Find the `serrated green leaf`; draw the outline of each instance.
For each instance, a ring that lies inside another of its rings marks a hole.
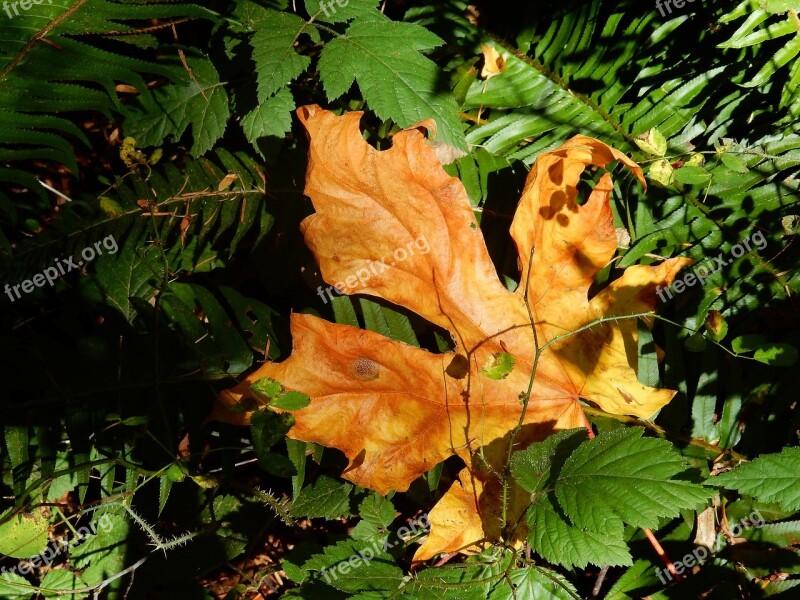
[[[259,102],[263,102],[300,75],[309,66],[311,58],[298,54],[294,45],[297,38],[303,34],[309,35],[313,41],[319,41],[319,34],[316,27],[296,15],[267,9],[259,20],[257,30],[251,41],[256,69]]]
[[[272,96],[262,101],[252,110],[242,117],[241,125],[246,137],[254,149],[258,150],[258,139],[269,136],[281,137],[292,128],[292,112],[296,107],[293,95],[288,88],[282,88]]]
[[[83,569],[82,577],[89,585],[95,585],[121,571],[125,568],[127,549],[126,541],[129,540],[131,526],[127,512],[120,505],[109,505],[108,507],[97,510],[92,517],[90,528],[93,533],[85,542],[72,548],[70,552],[70,559],[77,568]]]
[[[599,524],[622,521],[638,527],[657,528],[660,518],[677,516],[682,508],[697,508],[711,496],[707,488],[685,481],[672,478],[688,468],[686,462],[670,443],[664,440],[642,437],[645,429],[637,427],[607,432],[585,442],[567,458],[555,484],[555,492],[560,506],[573,523],[579,527],[597,530]]]
[[[172,136],[177,141],[191,126],[193,138],[191,154],[196,157],[206,153],[224,133],[230,114],[227,94],[212,62],[205,58],[188,58],[187,62],[192,74],[188,81],[181,84],[171,84],[154,91],[155,105],[144,113],[131,113],[126,120],[125,134],[136,138],[140,146],[159,146],[167,136]]]
[[[28,558],[39,554],[47,547],[48,539],[49,521],[38,511],[30,513],[20,513],[10,516],[13,508],[0,515],[0,553],[15,558]]]
[[[636,560],[633,565],[624,572],[610,590],[606,596],[606,600],[627,600],[645,595],[638,591],[644,588],[657,586],[661,585],[656,575],[658,571],[650,561],[646,560]]]
[[[330,101],[340,97],[356,82],[370,108],[382,119],[391,119],[403,128],[408,127],[426,118],[434,118],[438,126],[436,138],[465,152],[467,148],[455,100],[449,92],[440,90],[441,73],[438,66],[419,52],[442,45],[443,41],[436,35],[417,25],[377,18],[353,21],[345,34],[330,41],[323,49],[319,61],[320,74],[326,94]]]
[[[786,509],[792,511],[800,510],[800,447],[789,447],[776,454],[762,455],[751,462],[740,465],[731,471],[719,475],[709,480],[708,485],[721,486],[754,496],[760,500],[768,502],[778,502]]]
[[[159,494],[158,515],[160,516],[167,502],[174,482],[165,476],[161,476],[159,479]]]
[[[600,533],[575,527],[556,509],[554,495],[550,493],[541,495],[535,504],[528,509],[527,518],[530,532],[528,540],[533,550],[549,562],[567,567],[583,568],[589,563],[597,565],[632,565],[630,553],[623,539],[623,529],[621,524],[606,529]]]
[[[321,518],[332,519],[337,518],[348,512],[349,496],[354,486],[323,475],[313,485],[302,489],[296,501],[292,505],[291,514],[296,517]]]
[[[371,539],[386,532],[396,516],[396,510],[390,500],[373,492],[363,500],[359,506],[359,514],[362,520],[357,525],[351,534],[353,538],[362,540]]]
[[[283,391],[283,387],[279,382],[268,377],[264,377],[250,385],[250,389],[254,392],[268,399],[271,399],[280,395]]]
[[[326,547],[323,554],[315,555],[303,565],[304,570],[319,571],[319,579],[340,590],[352,593],[396,590],[401,583],[403,576],[402,570],[396,565],[393,558],[385,552],[383,540],[377,540],[371,543],[359,542],[352,540],[344,540],[334,545]]]
[[[376,14],[376,9],[379,0],[305,0],[305,4],[306,10],[314,20],[327,23],[338,23],[345,22],[358,17],[369,17]]]
[[[573,429],[556,432],[541,442],[534,443],[524,450],[513,453],[510,465],[512,474],[516,480],[524,489],[532,494],[537,494],[553,483],[554,478],[566,458],[582,443],[587,439],[585,429]]]
[[[738,354],[752,351],[758,349],[766,343],[766,339],[764,336],[756,334],[750,334],[736,337],[731,343],[733,351]]]
[[[576,588],[564,577],[555,571],[534,565],[533,567],[521,568],[512,570],[507,579],[503,579],[500,585],[493,590],[488,600],[517,600],[521,599],[552,600],[574,600],[578,595]]]
[[[505,553],[504,557],[489,557],[484,554],[476,556],[472,560],[460,565],[448,565],[441,567],[425,569],[417,573],[416,577],[403,587],[403,596],[419,600],[484,600],[489,597],[492,590],[503,585],[504,573],[509,566],[510,553]]]

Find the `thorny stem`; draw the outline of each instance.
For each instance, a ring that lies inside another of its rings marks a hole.
[[[510,437],[506,461],[501,483],[503,492],[502,497],[502,513],[501,530],[505,528],[507,523],[508,491],[508,480],[510,473],[510,463],[514,442],[524,423],[541,352],[533,315],[528,298],[529,284],[535,247],[532,246],[530,251],[523,296],[523,301],[527,311],[533,335],[535,352],[529,384],[523,398],[523,405],[519,420]]]

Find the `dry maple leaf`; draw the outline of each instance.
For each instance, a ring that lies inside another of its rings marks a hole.
[[[654,310],[656,285],[668,285],[687,260],[673,258],[656,267],[633,266],[591,299],[588,292],[597,273],[613,259],[617,245],[609,199],[612,188],[611,175],[604,173],[585,203],[577,204],[579,178],[588,165],[603,167],[618,159],[644,183],[640,168],[623,154],[594,139],[580,136],[538,157],[531,170],[510,231],[518,250],[522,283],[511,293],[500,283],[462,183],[445,172],[421,130],[411,128],[394,135],[392,148],[380,152],[364,141],[359,125],[360,111],[338,116],[315,105],[297,109],[311,141],[305,191],[317,211],[302,222],[302,232],[327,282],[346,282],[362,269],[373,269],[362,285],[347,291],[375,296],[410,310],[452,334],[455,351],[437,354],[388,339],[379,334],[301,314],[292,314],[293,353],[285,362],[265,364],[237,387],[221,393],[213,416],[229,422],[242,422],[242,414],[227,410],[250,395],[249,385],[266,376],[311,397],[309,406],[292,412],[296,421],[288,437],[342,450],[350,461],[344,478],[381,493],[407,490],[412,481],[448,457],[458,454],[467,466],[430,514],[432,531],[414,558],[421,561],[441,552],[475,549],[501,537],[517,542],[525,536],[524,524],[510,530],[518,521],[527,499],[513,486],[508,491],[505,512],[500,499],[509,444],[523,410],[538,344],[548,346],[541,352],[522,427],[512,439],[516,450],[559,429],[581,427],[586,423],[578,399],[583,398],[612,413],[649,417],[672,398],[674,391],[646,387],[637,381],[636,318],[609,320]],[[484,368],[508,353],[514,357],[513,369],[501,379],[490,378]],[[389,264],[397,248],[406,248],[423,238],[431,249]]]

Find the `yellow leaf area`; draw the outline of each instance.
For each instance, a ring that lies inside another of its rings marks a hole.
[[[443,552],[476,550],[502,538],[515,545],[525,537],[525,493],[509,483],[504,512],[502,498],[509,443],[521,417],[539,345],[541,349],[522,426],[513,439],[514,451],[549,436],[554,430],[585,426],[580,397],[612,413],[649,417],[672,398],[675,391],[645,387],[637,381],[637,318],[616,318],[655,310],[657,285],[668,285],[687,260],[671,258],[658,266],[634,266],[590,299],[589,290],[598,272],[614,258],[617,245],[610,200],[612,177],[604,173],[583,205],[577,204],[579,177],[590,164],[601,168],[618,159],[644,183],[641,169],[626,156],[595,139],[579,136],[540,156],[533,165],[511,227],[519,257],[521,284],[511,293],[500,282],[462,183],[445,172],[422,131],[414,128],[395,134],[391,148],[380,152],[364,141],[359,125],[360,111],[338,116],[315,105],[297,110],[311,140],[305,191],[317,211],[302,222],[301,230],[326,282],[342,282],[377,264],[361,284],[345,291],[381,298],[415,313],[452,334],[455,351],[437,354],[389,339],[379,334],[301,314],[291,315],[292,355],[282,363],[266,363],[233,389],[221,393],[213,417],[242,423],[242,414],[228,410],[249,395],[249,384],[267,376],[311,397],[309,405],[293,412],[296,422],[288,437],[339,449],[350,459],[343,477],[360,486],[383,493],[407,490],[412,481],[448,457],[458,455],[467,466],[429,514],[432,530],[414,557],[417,562]],[[514,368],[501,380],[488,377],[484,367],[503,351],[514,356]],[[431,248],[427,253],[417,251],[400,261],[396,249],[419,247],[420,238]]]

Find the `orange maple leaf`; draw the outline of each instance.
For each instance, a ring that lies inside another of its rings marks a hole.
[[[617,245],[609,199],[613,184],[608,172],[601,177],[585,204],[577,204],[579,178],[588,165],[603,167],[618,159],[644,184],[641,169],[623,154],[594,139],[580,135],[538,157],[531,170],[510,231],[519,253],[521,282],[515,292],[508,291],[499,280],[461,181],[445,172],[421,130],[411,128],[394,135],[391,149],[379,152],[364,141],[359,125],[360,111],[338,116],[315,105],[297,109],[311,141],[305,191],[317,211],[302,222],[301,230],[326,279],[349,293],[373,295],[410,310],[452,334],[455,350],[438,354],[394,341],[379,334],[301,314],[291,315],[292,355],[282,363],[266,363],[236,387],[221,393],[214,415],[221,420],[242,423],[242,413],[225,412],[252,393],[248,386],[266,376],[311,397],[309,405],[292,413],[296,421],[288,437],[340,449],[350,461],[343,478],[381,493],[407,490],[412,481],[448,457],[459,455],[467,466],[430,514],[431,533],[414,558],[421,561],[441,552],[475,549],[503,537],[517,543],[526,534],[519,522],[526,498],[505,476],[508,453],[549,436],[554,430],[584,426],[580,397],[611,413],[649,417],[672,398],[675,391],[646,387],[637,381],[636,314],[654,311],[656,286],[669,284],[687,259],[670,259],[655,267],[634,265],[591,299],[588,294],[596,276],[613,258]],[[485,367],[510,354],[514,361],[510,372],[491,376]],[[411,253],[412,245],[422,238],[430,251]],[[391,262],[399,248],[406,248],[404,259]]]

